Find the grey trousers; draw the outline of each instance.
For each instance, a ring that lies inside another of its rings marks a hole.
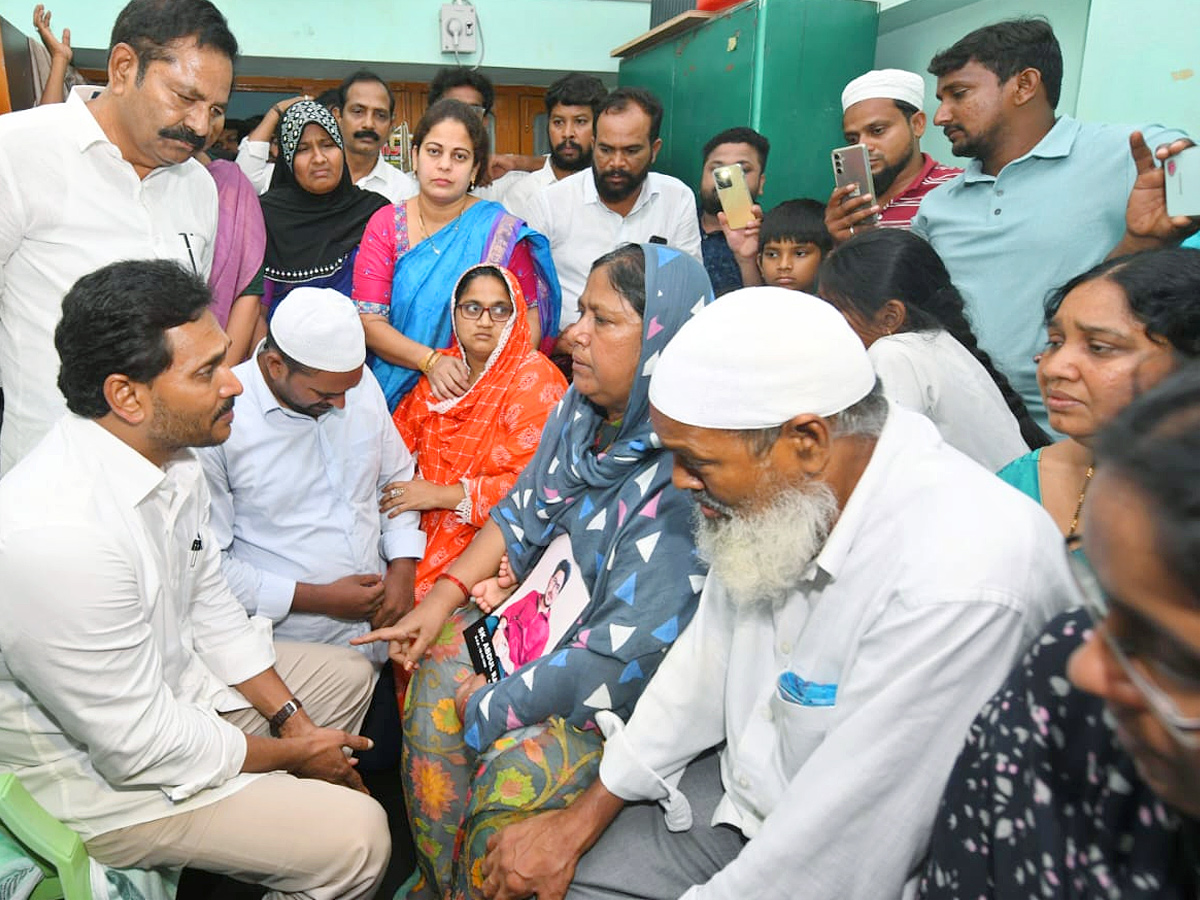
[[[628,804],[618,815],[592,849],[580,860],[566,900],[610,900],[614,898],[645,900],[676,900],[692,886],[706,882],[735,858],[746,844],[746,839],[738,830],[726,825],[710,826],[712,816],[723,795],[717,751],[711,749],[689,764],[682,777],[679,787],[689,801],[693,815],[693,826],[688,831],[674,833],[667,830],[661,806],[650,803]]]
[[[101,834],[86,843],[89,854],[103,863],[121,867],[197,867],[268,887],[268,898],[305,898],[309,900],[345,900],[371,897],[383,875],[392,849],[385,812],[376,801],[365,794],[318,780],[296,778],[283,772],[264,775],[232,795],[196,810]],[[316,723],[357,733],[372,695],[375,671],[363,655],[349,648],[324,645],[276,643],[276,670]],[[247,733],[266,736],[268,722],[252,708],[227,714],[225,718]]]

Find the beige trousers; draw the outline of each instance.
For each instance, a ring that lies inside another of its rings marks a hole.
[[[284,773],[263,775],[235,794],[196,810],[108,832],[86,842],[89,855],[107,865],[121,867],[192,867],[223,874],[268,888],[271,900],[293,897],[328,900],[372,897],[389,861],[391,842],[385,813],[377,802],[365,794],[317,780],[300,779]],[[276,669],[315,723],[358,733],[372,695],[375,671],[365,656],[351,649],[326,645],[276,643]],[[252,708],[223,715],[248,734],[267,735],[267,721]]]

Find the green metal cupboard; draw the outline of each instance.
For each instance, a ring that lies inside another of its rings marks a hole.
[[[721,13],[685,34],[622,58],[618,83],[650,89],[664,101],[663,147],[654,168],[698,187],[702,147],[711,136],[728,127],[748,125],[767,136],[772,146],[763,198],[764,209],[790,198],[805,196],[826,200],[833,187],[829,151],[842,144],[840,94],[847,81],[873,68],[878,21],[878,4],[872,0],[751,0]]]

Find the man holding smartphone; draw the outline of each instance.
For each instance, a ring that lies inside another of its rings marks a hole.
[[[703,260],[717,297],[743,286],[762,284],[753,253],[745,258],[734,253],[718,219],[722,207],[713,174],[716,169],[733,165],[741,166],[752,203],[756,202],[762,191],[765,180],[765,168],[770,147],[768,139],[749,127],[736,127],[722,131],[709,140],[703,148],[703,165],[699,192],[700,204],[699,222]]]
[[[909,228],[924,195],[958,175],[963,170],[943,165],[921,151],[920,142],[926,127],[926,116],[923,110],[925,86],[920,74],[897,69],[884,69],[869,72],[851,81],[842,92],[844,135],[847,143],[867,146],[876,195],[853,196],[855,185],[847,185],[834,189],[826,206],[825,223],[835,242],[845,241],[854,234],[876,226]],[[871,220],[877,213],[881,218],[873,225]]]
[[[1059,44],[1049,23],[1041,19],[1014,19],[977,29],[934,57],[928,70],[937,76],[938,109],[933,122],[943,129],[955,155],[970,159],[963,174],[925,197],[913,222],[913,231],[932,243],[963,295],[980,344],[1004,371],[1040,425],[1049,427],[1032,360],[1045,343],[1042,303],[1049,291],[1106,258],[1175,243],[1197,229],[1196,222],[1167,216],[1162,170],[1157,164],[1192,145],[1182,132],[1151,124],[1141,127],[1086,123],[1055,113],[1062,85],[1063,61]]]

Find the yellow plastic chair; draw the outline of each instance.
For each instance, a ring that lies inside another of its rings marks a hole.
[[[43,871],[45,878],[33,891],[30,900],[92,900],[89,859],[81,837],[53,817],[29,794],[13,773],[0,774],[0,829],[16,841]]]

